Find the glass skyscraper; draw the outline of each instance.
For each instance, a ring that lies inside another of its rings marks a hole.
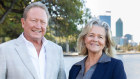
[[[101,15],[99,16],[100,20],[104,21],[109,24],[109,25],[111,29],[111,16],[107,15]]]
[[[123,35],[123,23],[121,19],[119,18],[116,23],[116,37],[122,37]]]

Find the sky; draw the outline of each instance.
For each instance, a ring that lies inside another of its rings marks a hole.
[[[134,43],[135,42],[139,43],[140,41],[140,0],[86,0],[86,7],[90,9],[92,16],[96,16],[97,17],[99,15],[111,15],[111,25],[112,35],[115,36],[116,34],[116,22],[120,17],[123,22],[123,35],[128,34],[134,35],[133,36]],[[111,11],[111,13],[106,13],[106,11]]]

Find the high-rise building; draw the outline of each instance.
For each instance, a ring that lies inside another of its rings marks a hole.
[[[117,45],[121,46],[126,45],[127,45],[127,38],[125,37],[113,37],[113,39]]]
[[[132,43],[133,39],[132,35],[131,34],[126,34],[124,37],[128,39],[126,41],[128,46],[129,43]]]
[[[111,29],[111,16],[107,15],[100,15],[99,18],[101,21],[105,21],[107,24],[108,22],[108,24],[110,27]]]
[[[125,37],[127,37],[128,40],[133,40],[133,38],[131,34],[126,34]]]
[[[122,37],[123,35],[123,23],[121,19],[119,18],[116,23],[116,37]]]

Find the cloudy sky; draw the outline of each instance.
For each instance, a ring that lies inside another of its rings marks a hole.
[[[136,42],[140,42],[140,0],[87,0],[86,7],[87,5],[88,9],[89,7],[93,16],[103,15],[101,14],[111,15],[111,29],[113,33],[113,36],[117,35],[116,34],[116,30],[115,32],[116,27],[115,26],[115,22],[120,18],[122,19],[123,23],[123,35],[128,34],[134,35],[133,36],[133,40]],[[104,13],[107,11],[111,11],[111,13]]]

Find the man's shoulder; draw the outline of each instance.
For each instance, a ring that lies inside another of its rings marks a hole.
[[[13,40],[8,41],[0,44],[0,47],[10,46],[14,44],[16,40],[17,39],[13,39]]]
[[[45,47],[47,50],[48,54],[52,54],[52,52],[55,56],[59,55],[60,56],[61,55],[63,51],[62,47],[55,43],[51,41],[47,40],[47,45],[46,43]],[[56,58],[57,58],[57,57],[56,56]]]
[[[53,42],[54,41],[47,40],[47,45],[57,47],[61,47],[61,46]]]

